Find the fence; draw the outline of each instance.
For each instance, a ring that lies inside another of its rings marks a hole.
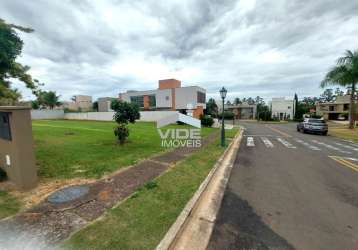
[[[70,113],[66,113],[62,110],[32,110],[31,112],[32,120],[47,119],[57,119],[80,120],[86,120],[107,121],[112,121],[113,119],[114,112],[86,112]],[[179,113],[176,111],[140,111],[140,121],[157,121],[164,117],[168,116],[172,114]]]

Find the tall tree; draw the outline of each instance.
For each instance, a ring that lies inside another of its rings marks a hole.
[[[342,96],[344,95],[344,90],[343,92],[340,88],[336,88],[335,91],[334,95],[335,93],[335,97]]]
[[[237,105],[242,104],[242,100],[241,102],[240,97],[239,99],[238,97],[234,99],[234,104]]]
[[[346,87],[350,87],[351,91],[350,92],[349,121],[349,128],[353,129],[355,126],[355,114],[356,116],[355,107],[355,103],[356,85],[358,81],[358,50],[354,51],[347,50],[344,56],[337,60],[337,65],[330,70],[326,75],[324,79],[321,83],[321,87],[325,87],[328,85],[338,85]]]
[[[40,91],[38,95],[38,103],[43,106],[48,107],[51,109],[52,109],[56,106],[62,105],[61,104],[59,101],[59,97],[61,96],[57,96],[56,92],[52,91]]]
[[[294,118],[296,119],[300,119],[300,117],[298,117],[299,113],[297,112],[299,104],[298,102],[298,98],[297,93],[295,93],[294,98],[294,109],[293,114],[294,112]]]
[[[18,31],[29,33],[34,31],[32,29],[6,23],[4,20],[0,19],[0,104],[14,104],[21,96],[17,89],[11,89],[11,83],[10,79],[16,79],[24,83],[25,83],[26,87],[32,90],[33,94],[37,95],[37,89],[39,82],[33,79],[27,72],[29,69],[29,67],[16,62],[16,58],[21,55],[22,50],[23,46],[23,42],[18,35],[17,32]]]
[[[331,102],[335,100],[335,96],[333,92],[333,89],[328,88],[330,89],[325,89],[323,93],[320,96],[320,102]]]
[[[214,99],[212,98],[210,98],[206,104],[205,114],[210,115],[213,117],[217,117],[218,113],[218,107]]]

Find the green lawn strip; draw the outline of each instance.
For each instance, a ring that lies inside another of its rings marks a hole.
[[[353,129],[343,128],[329,128],[329,135],[331,135],[339,138],[353,141],[358,142],[358,128]]]
[[[20,202],[14,197],[7,192],[5,191],[1,191],[0,189],[0,219],[10,216],[15,214],[20,210],[21,206]]]
[[[106,174],[117,170],[122,167],[128,166],[157,153],[164,152],[166,148],[161,147],[161,140],[154,122],[139,122],[129,125],[130,135],[127,142],[123,145],[118,145],[112,129],[117,125],[113,122],[91,121],[47,120],[33,121],[33,130],[35,142],[35,147],[37,163],[40,177],[49,178],[73,178],[77,177],[94,178],[99,178]],[[202,128],[202,137],[216,130],[211,128]],[[188,126],[178,125],[171,125],[164,128],[188,128]]]
[[[219,146],[219,140],[216,141],[204,147],[178,164],[151,183],[146,185],[117,207],[110,210],[104,217],[75,234],[60,247],[64,249],[154,249],[174,222],[186,204],[188,202],[214,165],[217,160],[225,149]],[[227,130],[227,138],[232,137],[237,130]]]

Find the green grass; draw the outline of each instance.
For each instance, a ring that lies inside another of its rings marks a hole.
[[[358,128],[353,129],[343,128],[329,128],[329,135],[335,136],[336,137],[353,141],[358,142]]]
[[[10,216],[17,213],[20,210],[21,206],[17,199],[9,194],[8,192],[0,190],[0,219]]]
[[[142,159],[149,157],[154,154],[162,152],[166,149],[161,146],[161,141],[154,122],[139,122],[129,125],[130,135],[127,142],[123,145],[118,145],[112,129],[117,125],[113,122],[87,121],[49,120],[42,120],[40,121],[33,121],[33,132],[35,141],[36,157],[40,177],[51,178],[68,178],[81,177],[98,178],[107,173],[110,173],[122,167],[131,165]],[[214,131],[212,128],[202,128],[202,135],[204,136]],[[178,127],[182,128],[187,126],[171,125],[170,127]]]
[[[186,204],[190,199],[222,153],[224,149],[218,145],[218,140],[198,151],[184,160],[155,180],[145,185],[128,199],[115,208],[108,211],[104,218],[79,231],[60,247],[64,249],[154,249],[174,222]],[[227,130],[227,138],[232,137],[238,130]]]

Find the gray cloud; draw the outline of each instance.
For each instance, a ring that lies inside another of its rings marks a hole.
[[[46,84],[44,88],[55,90],[66,100],[73,94],[89,94],[96,97],[105,96],[116,96],[118,92],[128,89],[144,89],[157,88],[157,79],[171,77],[178,78],[188,85],[195,83],[207,89],[210,96],[217,96],[218,89],[223,85],[228,86],[230,98],[261,95],[266,98],[277,96],[292,96],[296,92],[300,95],[318,95],[321,91],[318,86],[325,72],[346,49],[358,49],[358,2],[349,0],[284,1],[254,0],[184,0],[162,1],[149,0],[133,1],[128,0],[116,1],[77,1],[73,0],[55,1],[38,0],[34,1],[2,0],[0,12],[0,17],[10,22],[34,28],[36,32],[29,34],[20,34],[26,44],[20,62],[32,66],[31,74]],[[16,84],[28,97],[28,93],[20,84]]]

